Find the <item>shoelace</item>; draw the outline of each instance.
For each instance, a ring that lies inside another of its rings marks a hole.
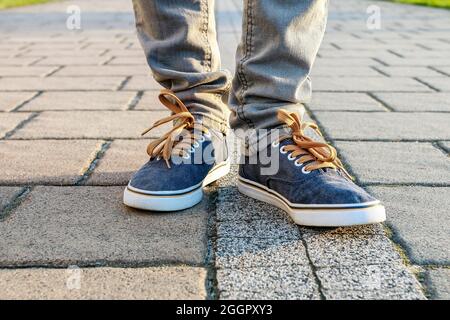
[[[305,165],[304,170],[311,171],[326,168],[339,169],[348,177],[353,180],[353,177],[344,169],[342,162],[338,159],[336,149],[329,144],[313,140],[305,135],[305,131],[308,127],[315,131],[318,135],[322,136],[321,132],[316,124],[311,122],[303,122],[300,115],[294,112],[289,112],[283,109],[280,109],[277,114],[278,119],[286,124],[291,130],[291,134],[284,135],[279,138],[280,142],[286,139],[292,139],[294,143],[282,147],[287,152],[291,152],[290,157],[293,158],[298,158],[296,161],[298,165],[308,162],[309,163]]]
[[[208,134],[208,129],[196,122],[193,116],[183,102],[170,90],[165,89],[160,92],[158,98],[162,104],[172,111],[172,115],[161,119],[157,121],[149,128],[144,131],[142,135],[146,134],[153,129],[159,126],[172,121],[174,122],[173,128],[156,140],[148,144],[147,151],[148,155],[152,158],[161,156],[165,161],[168,167],[170,168],[169,160],[173,153],[185,157],[188,155],[188,150],[191,150],[193,144],[198,143],[197,141],[202,139],[203,134]]]

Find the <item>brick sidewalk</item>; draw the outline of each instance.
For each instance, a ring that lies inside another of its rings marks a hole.
[[[117,0],[88,1],[80,0],[55,3],[0,12],[0,232],[2,239],[0,246],[0,298],[222,298],[293,298],[308,299],[373,298],[396,299],[450,298],[449,240],[450,198],[450,61],[447,56],[450,49],[450,11],[372,1],[356,0],[332,2],[327,34],[313,72],[314,98],[307,106],[310,116],[320,124],[328,139],[335,144],[347,166],[361,184],[384,201],[389,212],[386,225],[327,230],[296,227],[280,210],[238,195],[232,174],[207,190],[205,199],[200,205],[180,213],[151,215],[126,208],[121,203],[121,192],[132,172],[146,160],[145,147],[149,139],[141,139],[140,132],[167,113],[157,100],[158,86],[149,76],[149,70],[134,31],[131,1]],[[233,70],[233,56],[240,34],[240,3],[236,1],[217,1],[219,38],[224,67]],[[73,3],[82,9],[82,32],[66,30],[66,7]],[[366,9],[371,3],[381,7],[381,29],[369,31],[366,26]],[[81,274],[81,288],[72,288],[67,281]]]

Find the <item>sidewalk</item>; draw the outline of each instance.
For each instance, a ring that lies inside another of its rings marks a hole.
[[[338,229],[301,228],[295,225],[280,210],[242,196],[236,191],[233,174],[208,189],[204,201],[190,210],[166,214],[147,214],[124,207],[121,202],[121,192],[132,172],[146,160],[145,147],[149,140],[140,138],[140,132],[168,112],[157,101],[158,86],[150,77],[142,51],[135,35],[131,0],[76,0],[10,10],[0,12],[0,233],[0,298],[162,298],[224,299],[263,298],[290,299],[450,299],[450,209],[450,59],[450,11],[374,1],[352,0],[332,2],[327,33],[313,72],[314,98],[307,106],[310,117],[317,121],[359,183],[383,200],[387,208],[388,220],[384,225]],[[219,38],[224,68],[234,69],[233,55],[240,35],[240,0],[217,1]],[[81,31],[70,31],[66,27],[68,5],[78,5],[81,9]],[[367,6],[375,4],[381,8],[381,30],[367,30]],[[153,138],[163,131],[153,131]]]

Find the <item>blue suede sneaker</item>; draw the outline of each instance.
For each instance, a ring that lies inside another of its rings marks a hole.
[[[383,222],[386,217],[384,208],[380,202],[354,183],[337,156],[335,148],[323,142],[318,142],[305,135],[306,130],[311,130],[322,136],[316,124],[302,121],[301,117],[296,113],[279,110],[278,119],[287,125],[289,133],[275,139],[265,150],[264,156],[260,151],[255,157],[245,158],[239,169],[238,188],[240,192],[250,197],[274,205],[287,212],[297,224],[308,226],[335,227],[367,224]],[[267,156],[270,162],[278,161],[277,170],[270,174],[265,173],[273,163],[265,162]]]
[[[225,135],[221,132],[208,128],[197,122],[184,104],[171,91],[163,90],[159,97],[161,102],[172,111],[172,115],[157,122],[143,134],[158,126],[168,122],[174,122],[174,127],[160,138],[150,143],[146,151],[150,157],[149,161],[134,174],[124,192],[123,201],[128,206],[140,209],[156,211],[171,211],[182,210],[193,206],[201,201],[203,196],[203,187],[226,175],[230,170],[230,166]]]

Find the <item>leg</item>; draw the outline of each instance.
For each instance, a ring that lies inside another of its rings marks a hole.
[[[301,103],[307,102],[311,94],[311,81],[309,77],[310,72],[325,31],[327,14],[327,0],[245,0],[242,39],[237,51],[237,65],[229,102],[232,111],[230,122],[233,129],[267,129],[281,125],[277,119],[277,111],[281,108],[291,111],[298,111],[302,108]]]
[[[138,36],[144,49],[148,63],[156,80],[164,87],[171,90],[182,100],[197,119],[201,119],[204,124],[222,131],[227,127],[228,109],[223,100],[227,98],[230,85],[228,73],[220,70],[220,57],[216,37],[214,11],[214,0],[133,0]]]

